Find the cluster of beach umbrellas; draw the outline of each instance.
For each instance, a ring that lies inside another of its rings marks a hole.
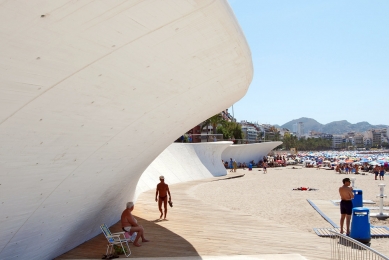
[[[389,162],[389,154],[387,151],[377,155],[373,153],[370,154],[366,153],[360,153],[352,151],[341,152],[333,151],[327,151],[325,152],[312,152],[302,153],[298,154],[295,161],[300,160],[305,164],[309,163],[312,164],[318,163],[319,164],[325,164],[329,163],[333,165],[340,164],[346,164],[359,165],[368,164],[373,166],[378,165],[383,165],[387,166]],[[287,163],[293,163],[292,161]]]

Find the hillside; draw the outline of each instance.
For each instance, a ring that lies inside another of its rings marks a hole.
[[[307,133],[311,131],[315,131],[324,133],[333,134],[343,134],[351,131],[356,132],[364,132],[370,129],[384,128],[388,126],[384,125],[372,125],[365,121],[354,124],[349,123],[347,120],[335,121],[324,125],[311,118],[302,117],[298,119],[293,120],[281,125],[282,128],[286,128],[293,132],[293,125],[298,122],[304,122],[304,132]]]

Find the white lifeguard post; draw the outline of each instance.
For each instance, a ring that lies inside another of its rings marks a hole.
[[[383,213],[383,199],[387,197],[388,196],[384,195],[384,188],[386,185],[381,183],[381,184],[377,185],[380,187],[380,194],[375,197],[380,197],[379,213],[370,213],[370,216],[373,217],[377,217],[379,219],[385,219],[389,218],[389,214],[385,213]]]

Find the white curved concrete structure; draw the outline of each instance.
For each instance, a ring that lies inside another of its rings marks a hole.
[[[283,143],[280,141],[275,141],[273,142],[268,142],[249,144],[236,145],[232,145],[225,149],[222,154],[222,160],[229,162],[231,157],[235,160],[242,163],[244,162],[248,165],[249,162],[253,160],[256,163],[269,153],[273,149]]]
[[[221,153],[233,143],[229,141],[224,142],[194,143],[173,143],[162,152],[148,167],[142,175],[138,183],[136,191],[136,197],[141,193],[148,190],[157,188],[155,187],[159,182],[159,176],[164,175],[166,183],[172,184],[195,180],[217,176],[221,176],[226,175],[226,170],[221,160]]]
[[[150,0],[74,1],[23,0],[19,1],[1,1],[0,8],[0,150],[0,259],[51,259],[100,233],[99,224],[104,223],[111,225],[117,221],[126,202],[133,199],[138,180],[149,164],[180,135],[195,125],[229,106],[244,96],[251,81],[253,72],[250,50],[227,2],[223,0],[177,0],[155,1]]]

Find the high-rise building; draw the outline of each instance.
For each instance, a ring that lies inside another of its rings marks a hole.
[[[341,148],[343,141],[343,136],[341,135],[333,135],[332,142],[332,147],[335,148]]]
[[[293,131],[296,135],[299,139],[300,138],[304,135],[304,123],[302,122],[297,122],[299,123],[295,123],[293,126]]]

